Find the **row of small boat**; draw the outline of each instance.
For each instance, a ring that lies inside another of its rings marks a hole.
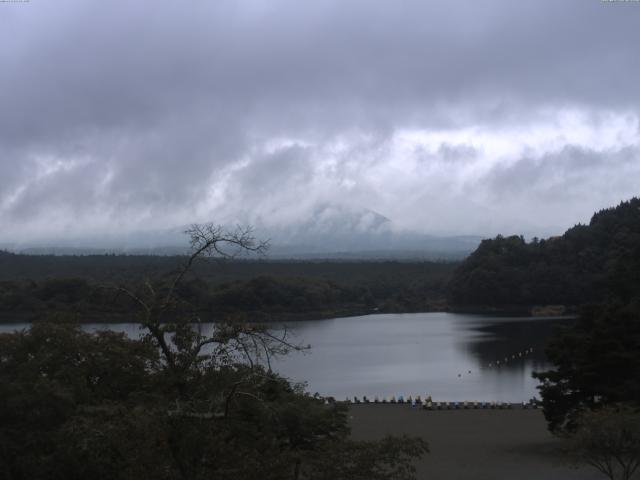
[[[462,402],[429,402],[424,404],[422,408],[429,410],[445,410],[468,409],[514,409],[512,408],[534,409],[538,409],[538,403],[530,401],[531,402],[512,403],[506,402],[498,402],[494,401],[490,402],[469,402],[466,401]]]
[[[431,396],[427,395],[424,401],[420,395],[413,397],[410,395],[406,398],[401,395],[398,396],[380,397],[376,396],[371,400],[367,396],[363,396],[362,399],[356,396],[352,399],[348,398],[345,400],[349,403],[370,403],[393,404],[401,404],[422,405],[423,403],[432,402]]]
[[[538,408],[538,402],[534,400],[527,402],[514,403],[494,401],[490,402],[467,401],[457,402],[433,402],[429,395],[423,400],[419,395],[414,398],[409,395],[406,399],[402,396],[382,397],[382,400],[377,396],[372,400],[364,395],[361,400],[358,396],[346,399],[346,403],[359,404],[406,404],[414,406],[420,406],[424,409],[429,410],[447,410],[470,409],[501,409],[522,408],[526,409],[531,408]]]

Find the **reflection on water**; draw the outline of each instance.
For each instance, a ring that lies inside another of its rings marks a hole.
[[[309,390],[341,399],[348,396],[431,395],[434,400],[461,401],[523,401],[537,395],[536,382],[531,376],[531,372],[549,367],[543,353],[545,342],[556,325],[570,323],[568,319],[540,319],[435,313],[370,315],[317,321],[294,322],[285,324],[297,343],[313,346],[309,352],[295,352],[274,362],[274,369],[295,381],[307,381]],[[140,332],[138,324],[91,324],[83,327],[91,331],[107,328],[125,332],[135,338]],[[29,327],[25,324],[0,325],[0,332]]]

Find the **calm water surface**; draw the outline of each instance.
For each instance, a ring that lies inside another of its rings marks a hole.
[[[299,343],[311,343],[312,349],[307,353],[295,353],[277,363],[277,370],[294,380],[306,380],[310,391],[340,398],[366,395],[370,397],[396,395],[431,395],[434,400],[522,401],[538,395],[536,388],[538,383],[530,373],[550,367],[543,352],[546,341],[556,325],[569,323],[568,319],[495,317],[442,313],[421,313],[417,314],[384,314],[288,324]],[[533,349],[532,353],[524,354],[527,349]]]
[[[459,401],[523,401],[537,395],[536,382],[531,376],[531,372],[549,367],[543,352],[545,343],[555,326],[570,323],[569,319],[500,317],[443,313],[420,313],[416,314],[380,314],[315,321],[293,322],[285,324],[295,343],[312,345],[311,351],[295,352],[274,361],[274,369],[294,381],[307,381],[309,391],[342,399],[355,396],[431,395],[434,400]],[[123,331],[133,337],[139,334],[138,324],[87,324],[86,330],[108,329]],[[25,324],[0,325],[0,332],[29,327]]]

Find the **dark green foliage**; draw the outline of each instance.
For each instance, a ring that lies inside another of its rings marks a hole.
[[[540,390],[543,400],[544,414],[552,431],[573,430],[577,424],[576,420],[584,410],[598,409],[603,405],[625,402],[640,405],[640,302],[636,301],[626,305],[616,304],[604,306],[594,306],[585,308],[575,326],[558,333],[549,344],[546,353],[555,366],[554,370],[534,374],[542,383]]]
[[[578,225],[570,229],[562,236],[528,242],[519,236],[505,237],[499,236],[491,240],[485,240],[457,269],[450,284],[450,301],[457,305],[522,305],[527,306],[545,304],[577,305],[602,301],[613,296],[626,302],[640,291],[640,199],[634,198],[617,206],[594,214],[588,226]]]
[[[615,405],[597,410],[585,412],[579,419],[580,426],[572,437],[571,450],[580,460],[592,466],[612,480],[630,480],[640,465],[640,412],[636,409],[620,405]]]
[[[457,263],[424,261],[320,261],[225,259],[216,258],[195,263],[192,268],[194,276],[214,285],[225,281],[247,280],[260,276],[283,278],[299,277],[330,280],[348,285],[362,284],[367,282],[384,283],[391,286],[408,278],[413,282],[437,282],[450,273]],[[55,278],[83,278],[98,282],[120,282],[136,278],[147,277],[152,278],[169,277],[184,260],[185,256],[117,255],[60,256],[48,255],[30,255],[14,254],[0,251],[0,280],[32,279],[37,281]]]
[[[73,323],[36,323],[29,331],[0,335],[0,477],[13,480],[66,479],[273,479],[300,478],[367,479],[386,478],[402,480],[413,478],[411,460],[426,452],[426,444],[418,439],[387,439],[382,442],[354,442],[348,439],[347,408],[344,404],[328,404],[259,366],[236,363],[230,351],[220,345],[210,353],[169,365],[149,337],[136,342],[114,332],[84,333]],[[238,335],[230,333],[228,347]]]
[[[197,310],[202,318],[212,320],[224,318],[228,314],[242,313],[261,321],[274,319],[319,318],[350,314],[370,313],[376,309],[384,312],[425,311],[441,308],[445,294],[444,288],[454,264],[380,262],[360,263],[330,262],[309,263],[295,262],[222,262],[201,260],[194,265],[193,269],[180,285],[178,293],[190,311]],[[0,278],[16,272],[29,272],[30,279],[0,281],[0,319],[12,321],[42,317],[53,311],[76,314],[85,321],[132,321],[130,300],[104,287],[115,282],[128,285],[154,270],[144,266],[150,264],[157,267],[167,264],[174,269],[185,259],[180,257],[125,257],[111,256],[69,257],[34,257],[6,254],[9,259],[0,270]],[[54,276],[44,277],[40,274],[57,265],[61,270]],[[62,276],[68,273],[77,275],[86,270],[96,277]],[[162,279],[168,276],[157,274],[148,278]],[[41,273],[35,271],[40,263]]]
[[[119,404],[124,409],[134,404],[136,397],[147,395],[152,391],[152,378],[146,373],[157,363],[157,353],[146,345],[126,339],[122,334],[103,332],[91,336],[68,324],[35,324],[29,332],[0,335],[0,441],[3,467],[12,474],[8,478],[64,478],[55,474],[59,466],[60,442],[65,440],[62,431],[70,421],[89,410]]]

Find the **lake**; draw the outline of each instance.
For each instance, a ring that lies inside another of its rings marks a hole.
[[[342,399],[348,397],[404,395],[431,395],[434,401],[498,401],[521,402],[539,395],[535,387],[539,383],[530,376],[532,372],[550,367],[544,355],[544,345],[556,325],[566,325],[571,319],[561,318],[502,317],[446,313],[417,313],[413,314],[381,314],[311,321],[291,322],[284,324],[295,342],[313,347],[308,351],[292,353],[273,362],[274,369],[294,381],[307,381],[309,391]],[[125,332],[131,336],[138,336],[139,330],[137,324],[86,324],[84,328],[94,330],[107,328]],[[0,332],[28,327],[28,324],[0,324]]]

